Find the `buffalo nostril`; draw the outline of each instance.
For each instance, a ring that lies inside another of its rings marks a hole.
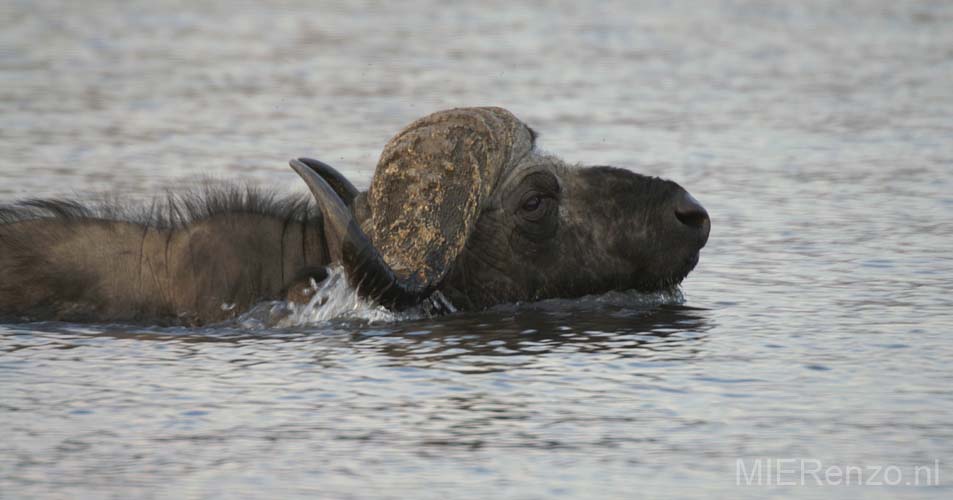
[[[679,198],[675,205],[675,213],[677,218],[684,224],[691,227],[701,229],[709,222],[709,215],[702,205],[693,197],[685,191]]]

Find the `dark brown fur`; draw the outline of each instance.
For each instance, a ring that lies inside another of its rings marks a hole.
[[[285,292],[308,280],[301,270],[322,268],[329,260],[323,241],[321,217],[307,197],[281,197],[253,188],[233,187],[207,188],[193,193],[170,195],[160,203],[136,209],[116,203],[84,204],[69,200],[31,200],[0,208],[0,314],[13,319],[49,319],[79,321],[155,321],[173,323],[199,324],[229,319],[260,300],[282,298]]]

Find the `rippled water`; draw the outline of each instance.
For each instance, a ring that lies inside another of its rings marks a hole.
[[[443,2],[222,4],[182,2],[8,2],[0,4],[0,202],[33,196],[115,192],[137,201],[204,176],[249,180],[303,193],[304,187],[285,163],[290,156],[314,155],[338,166],[366,187],[381,147],[393,133],[416,117],[447,107],[493,104],[506,107],[542,133],[541,146],[573,162],[617,165],[679,181],[704,203],[714,219],[711,241],[683,287],[684,301],[647,302],[616,296],[516,305],[434,319],[370,321],[366,318],[269,328],[253,321],[198,330],[112,325],[0,324],[0,498],[202,497],[455,498],[614,498],[705,495],[719,497],[950,497],[953,493],[953,331],[953,5],[943,2],[674,2],[536,3],[494,2],[448,8]],[[937,486],[738,486],[736,460],[817,459],[825,465],[898,467],[911,482],[910,467],[937,464]]]

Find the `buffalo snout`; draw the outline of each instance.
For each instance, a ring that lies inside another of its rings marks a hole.
[[[708,213],[698,200],[689,193],[683,189],[679,189],[674,198],[674,213],[677,220],[680,225],[697,243],[699,249],[705,246],[709,236],[711,224]]]

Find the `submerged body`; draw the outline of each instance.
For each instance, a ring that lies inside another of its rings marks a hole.
[[[340,264],[361,296],[396,310],[416,306],[428,300],[449,300],[456,309],[478,309],[505,302],[574,297],[616,290],[658,291],[676,286],[694,267],[709,235],[710,221],[703,207],[676,183],[610,167],[577,167],[535,149],[535,132],[501,108],[464,108],[435,113],[412,123],[386,145],[369,190],[361,193],[335,169],[315,160],[292,160],[292,166],[312,191],[315,203],[235,188],[171,198],[159,217],[152,213],[129,216],[114,206],[97,211],[72,202],[30,201],[0,211],[0,317],[86,321],[136,321],[199,324],[230,319],[263,300],[307,301],[309,285],[327,276],[326,265]]]
[[[253,189],[208,190],[192,197],[193,204],[170,200],[164,213],[175,212],[183,220],[173,221],[161,215],[130,217],[128,221],[105,210],[90,209],[70,202],[46,202],[6,209],[7,223],[0,225],[0,269],[5,277],[0,283],[0,315],[18,319],[51,319],[73,321],[137,321],[197,324],[227,320],[261,300],[283,298],[321,275],[330,258],[324,244],[321,215],[301,199],[277,200]],[[197,210],[198,203],[208,203],[203,210]]]

